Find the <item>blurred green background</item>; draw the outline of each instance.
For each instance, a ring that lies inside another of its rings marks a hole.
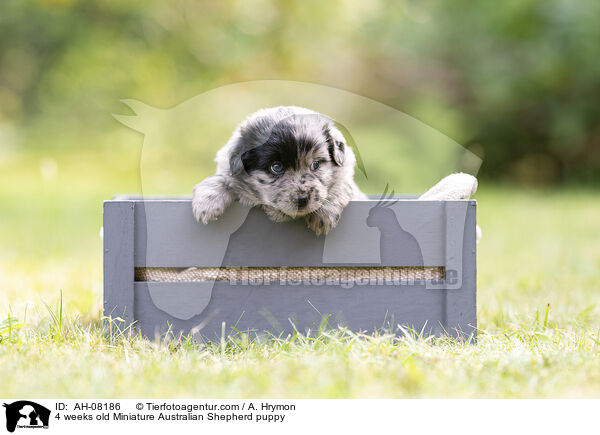
[[[113,157],[142,143],[110,117],[126,110],[118,100],[131,97],[159,108],[168,108],[215,87],[243,81],[269,79],[306,81],[339,88],[383,102],[412,116],[448,136],[484,159],[479,177],[538,185],[549,185],[568,182],[595,184],[600,166],[600,25],[600,3],[594,0],[508,0],[500,6],[491,2],[385,1],[278,2],[269,0],[216,2],[179,0],[167,2],[140,0],[3,0],[0,15],[0,140],[2,159],[28,150],[47,154],[112,152]]]

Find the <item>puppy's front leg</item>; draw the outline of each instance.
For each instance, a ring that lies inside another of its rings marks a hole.
[[[312,213],[306,216],[305,220],[309,229],[313,231],[318,236],[322,234],[326,234],[336,226],[341,216],[344,206],[336,206],[332,204],[326,204]]]
[[[213,175],[195,186],[193,190],[193,196],[192,203],[193,213],[196,219],[206,224],[210,221],[218,219],[235,198],[231,193],[231,189],[228,188],[226,176],[220,175]]]

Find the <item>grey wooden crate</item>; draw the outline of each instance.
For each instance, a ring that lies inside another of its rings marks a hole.
[[[106,316],[120,317],[140,329],[145,336],[152,338],[167,331],[199,334],[211,340],[236,331],[269,331],[277,335],[317,328],[326,318],[328,327],[344,326],[354,331],[399,330],[400,325],[427,334],[462,336],[474,336],[476,329],[476,204],[474,200],[450,201],[387,200],[352,201],[346,208],[337,227],[326,236],[318,237],[307,229],[302,221],[271,223],[260,209],[250,209],[235,202],[217,222],[204,225],[193,220],[190,199],[131,199],[123,198],[104,202],[104,312]],[[243,281],[135,281],[135,269],[153,272],[157,268],[239,268],[332,267],[444,267],[445,279],[417,281],[344,280],[324,282],[320,280],[247,282]]]

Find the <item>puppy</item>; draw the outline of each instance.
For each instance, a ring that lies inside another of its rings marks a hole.
[[[237,200],[248,206],[261,206],[272,221],[280,222],[296,218],[304,219],[309,229],[319,235],[327,233],[336,226],[343,210],[351,199],[368,199],[359,189],[353,180],[355,160],[354,154],[341,133],[330,118],[308,109],[292,106],[281,106],[260,110],[247,118],[236,128],[228,142],[216,153],[217,173],[194,186],[192,203],[194,216],[205,224],[220,217],[233,200]]]

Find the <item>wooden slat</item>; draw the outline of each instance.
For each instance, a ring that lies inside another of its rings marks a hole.
[[[193,219],[190,201],[136,201],[135,267],[215,267],[228,266],[237,267],[252,266],[259,267],[351,265],[410,266],[445,266],[446,257],[444,201],[397,201],[386,210],[395,212],[396,220],[401,230],[393,228],[384,238],[389,241],[395,237],[393,233],[403,230],[418,240],[424,264],[410,264],[416,261],[412,251],[403,246],[402,237],[393,252],[385,258],[381,258],[380,241],[381,235],[378,226],[368,226],[369,213],[373,214],[377,201],[354,201],[346,208],[337,227],[326,236],[317,237],[307,229],[301,220],[275,224],[269,221],[264,212],[258,209],[249,210],[239,204],[234,204],[220,220],[206,225],[200,224]],[[379,224],[375,218],[371,225]]]
[[[424,333],[440,334],[444,330],[443,293],[426,291],[423,286],[354,286],[350,288],[342,286],[283,286],[274,284],[265,286],[239,285],[235,286],[224,283],[217,283],[209,290],[206,283],[159,283],[135,282],[136,312],[142,333],[151,338],[168,330],[175,334],[195,332],[211,339],[220,338],[223,322],[227,334],[236,334],[232,327],[239,330],[270,331],[276,334],[294,333],[293,322],[297,329],[304,333],[309,329],[315,330],[324,318],[329,317],[328,327],[346,326],[353,331],[371,331],[383,329],[398,332],[398,325],[408,326]],[[207,292],[210,292],[210,302],[206,303]]]
[[[104,206],[103,223],[104,233],[104,316],[121,317],[126,323],[118,326],[126,326],[134,320],[134,296],[133,292],[134,272],[134,201],[105,201]]]

